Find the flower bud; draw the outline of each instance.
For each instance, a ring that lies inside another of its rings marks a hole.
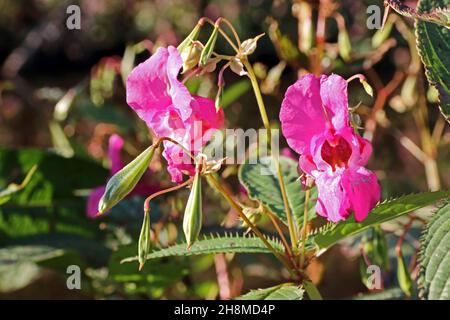
[[[182,73],[184,73],[189,70],[195,68],[198,64],[200,59],[201,51],[202,51],[199,44],[193,43],[191,44],[193,45],[188,46],[184,51],[179,54],[181,55],[183,62],[183,69]]]
[[[202,206],[201,183],[201,179],[200,172],[201,171],[197,170],[194,179],[189,197],[186,205],[183,222],[183,230],[186,238],[188,250],[190,249],[193,244],[197,239],[201,229],[202,225]]]
[[[360,77],[360,82],[363,86],[363,87],[367,94],[371,96],[372,98],[373,96],[373,89],[370,85],[365,79],[361,78]]]
[[[220,111],[218,110],[222,107],[223,93],[223,86],[219,86],[218,89],[215,99],[215,105],[216,111]]]
[[[129,194],[134,188],[149,166],[155,150],[155,146],[153,144],[144,151],[131,162],[113,176],[108,182],[106,186],[105,192],[99,202],[98,211],[97,215],[101,215],[110,209]]]
[[[145,263],[147,255],[148,255],[151,249],[151,241],[150,218],[150,214],[149,210],[146,210],[144,214],[144,218],[143,223],[141,229],[138,245],[138,252],[139,270],[143,270],[142,269]]]

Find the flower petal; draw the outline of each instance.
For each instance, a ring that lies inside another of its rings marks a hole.
[[[180,115],[182,120],[185,121],[191,114],[191,110],[190,106],[191,102],[191,96],[188,90],[178,79],[178,75],[181,68],[183,64],[183,61],[181,56],[176,48],[170,45],[168,48],[169,55],[167,63],[167,76],[169,81],[170,87],[169,92],[172,99],[172,103],[176,108]]]
[[[175,110],[180,116],[183,121],[187,119],[191,113],[190,105],[192,97],[186,87],[177,79],[178,73],[182,66],[182,59],[175,47],[164,48],[160,47],[149,59],[135,67],[128,77],[126,86],[127,96],[127,103],[131,106],[141,119],[145,121],[150,128],[153,128],[153,119],[155,115],[161,112],[165,112],[169,109]]]
[[[320,106],[322,105],[320,94],[320,79],[311,73],[303,76],[294,84],[287,89],[280,111],[280,118],[283,134],[285,136],[290,147],[300,154],[310,154],[310,142],[313,136],[325,131],[326,127],[326,121],[323,110]]]
[[[316,175],[316,183],[318,191],[318,200],[316,206],[316,210],[319,215],[326,217],[329,221],[336,222],[346,219],[350,213],[350,202],[341,183],[344,170],[337,170],[333,172],[321,172]]]
[[[348,106],[347,81],[338,75],[333,74],[329,76],[322,75],[320,82],[320,95],[323,106],[325,106],[327,114],[327,118],[331,121],[335,130],[339,130],[349,126],[348,113],[349,115]],[[321,106],[317,106],[318,109]]]
[[[370,211],[380,199],[381,192],[379,184],[378,184],[376,175],[363,167],[359,167],[356,169],[346,170],[342,180],[342,185],[349,200],[352,208],[355,213],[355,220],[359,222],[365,219]]]

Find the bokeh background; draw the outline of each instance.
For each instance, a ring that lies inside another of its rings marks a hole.
[[[233,22],[242,40],[265,33],[251,59],[260,80],[270,118],[274,127],[278,127],[278,113],[285,89],[303,72],[337,73],[347,78],[356,73],[364,74],[374,89],[374,98],[367,95],[357,80],[349,85],[349,105],[356,108],[354,119],[362,128],[360,132],[373,139],[374,153],[369,167],[378,174],[385,198],[412,192],[450,187],[450,129],[438,112],[435,92],[429,88],[415,49],[412,21],[401,17],[389,18],[385,34],[366,28],[367,6],[374,4],[382,7],[382,1],[321,0],[311,1],[256,0],[244,1],[189,1],[87,0],[83,1],[29,0],[0,0],[0,191],[12,182],[19,183],[35,163],[39,166],[28,186],[0,208],[0,298],[48,298],[125,299],[129,298],[200,299],[230,298],[255,288],[278,284],[286,275],[273,258],[256,255],[233,256],[224,255],[152,260],[140,274],[134,264],[118,264],[122,258],[134,255],[142,217],[142,197],[129,198],[119,205],[106,218],[90,219],[86,217],[86,199],[92,189],[106,183],[109,174],[108,139],[112,134],[120,134],[126,141],[122,154],[125,164],[151,143],[151,134],[126,104],[124,80],[133,66],[149,57],[156,47],[163,45],[177,45],[192,29],[201,15],[214,19],[223,16]],[[359,239],[336,247],[310,267],[313,279],[327,298],[350,298],[367,291],[362,282]],[[258,128],[262,126],[249,81],[228,71],[223,101],[227,128]],[[166,247],[182,238],[180,223],[187,193],[182,191],[159,199],[152,207],[152,225],[158,244]],[[204,234],[238,230],[240,224],[235,215],[218,196],[209,192],[205,204]],[[391,266],[384,271],[384,285],[399,294],[396,282],[394,248],[397,230],[404,223],[398,220],[385,228],[390,247]],[[213,74],[189,80],[187,84],[191,92],[215,98],[217,80]],[[170,185],[163,162],[158,158],[153,161],[148,183],[159,189]],[[82,290],[68,290],[66,286],[66,267],[72,263],[82,268]],[[81,7],[81,30],[68,30],[66,7],[75,3]],[[404,254],[413,267],[416,253],[419,227],[412,228],[405,244]],[[237,195],[242,191],[236,177],[237,166],[230,166],[221,173]],[[309,9],[314,27],[320,21],[326,21],[323,37],[308,39],[306,35],[317,30],[307,28]],[[342,39],[346,35],[352,44],[350,56],[345,55]],[[216,52],[232,54],[225,41],[219,41]],[[225,275],[229,283],[224,289],[218,280]],[[207,31],[199,39],[206,41]],[[338,24],[344,20],[345,30]],[[405,2],[415,7],[415,1]]]

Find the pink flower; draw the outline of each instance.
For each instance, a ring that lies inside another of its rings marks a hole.
[[[175,47],[170,46],[166,48],[160,48],[148,59],[134,68],[127,80],[127,102],[139,116],[158,137],[168,137],[180,143],[194,154],[198,152],[208,141],[214,131],[222,126],[224,119],[223,110],[216,111],[214,101],[206,98],[191,95],[188,90],[177,78],[183,63],[181,56]],[[182,148],[168,141],[164,141],[164,150],[163,155],[168,162],[168,169],[173,182],[182,182],[183,174],[194,175],[194,167]]]
[[[124,145],[124,141],[118,134],[114,134],[109,138],[108,152],[108,156],[111,162],[111,168],[110,175],[112,176],[122,169],[124,167],[120,153]],[[98,212],[98,206],[99,202],[105,191],[106,186],[104,185],[96,188],[91,192],[88,198],[87,202],[86,213],[89,218],[94,218]],[[158,188],[150,183],[149,182],[148,175],[146,179],[146,173],[144,176],[134,189],[129,196],[138,195],[146,196],[158,190]]]
[[[354,211],[356,221],[361,221],[367,217],[368,213],[380,199],[380,188],[375,174],[364,167],[367,163],[372,151],[371,143],[355,133],[349,123],[348,99],[347,94],[347,82],[342,77],[335,75],[317,77],[311,74],[304,75],[294,84],[288,88],[281,108],[280,117],[283,133],[290,147],[300,154],[299,164],[302,171],[314,178],[318,189],[318,200],[316,206],[316,212],[334,223],[345,219]]]

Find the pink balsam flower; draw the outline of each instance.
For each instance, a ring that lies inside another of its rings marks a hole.
[[[214,131],[222,126],[224,119],[223,110],[216,111],[214,101],[206,98],[191,95],[187,88],[177,79],[183,63],[181,56],[175,47],[170,46],[166,48],[160,48],[148,59],[134,68],[127,80],[127,102],[139,116],[153,131],[157,137],[168,137],[178,142],[195,154],[207,143]],[[168,141],[164,141],[164,150],[163,155],[168,163],[168,169],[173,182],[181,182],[184,174],[193,175],[195,170],[191,161],[180,147]]]
[[[121,155],[121,151],[124,144],[124,140],[118,134],[114,134],[109,138],[108,147],[108,157],[111,163],[111,167],[110,176],[112,176],[122,169],[124,166]],[[99,202],[105,191],[107,185],[103,185],[98,187],[91,191],[87,201],[86,213],[89,218],[95,218],[98,211],[98,206]],[[143,178],[137,184],[134,189],[129,195],[130,196],[137,195],[146,196],[158,190],[159,188],[149,182],[149,177],[147,173],[145,173]]]
[[[302,171],[315,180],[318,190],[318,200],[316,206],[317,213],[333,222],[344,220],[354,211],[356,221],[361,221],[367,217],[368,213],[380,199],[380,188],[375,174],[364,167],[367,163],[372,151],[372,147],[369,141],[356,134],[349,123],[349,116],[346,80],[337,75],[317,77],[311,73],[303,76],[294,84],[289,87],[283,100],[280,115],[283,133],[290,147],[300,154],[299,164]]]

